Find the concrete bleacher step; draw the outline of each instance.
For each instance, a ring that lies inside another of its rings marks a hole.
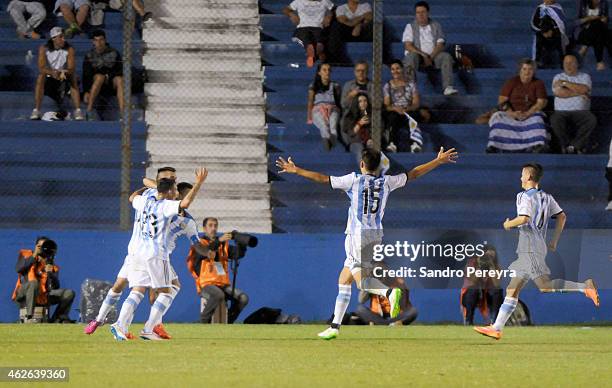
[[[236,184],[236,188],[241,194],[246,196],[253,195],[260,195],[264,189],[263,185],[268,186],[268,169],[265,158],[252,158],[228,155],[224,158],[216,156],[212,156],[190,157],[179,154],[180,155],[164,154],[166,155],[152,155],[152,163],[148,166],[147,171],[148,176],[154,177],[158,168],[165,166],[171,166],[177,169],[177,176],[181,179],[188,181],[193,181],[194,171],[196,167],[205,167],[210,171],[206,181],[210,184],[226,184],[228,190],[234,190],[228,186]],[[247,184],[252,186],[252,192],[250,193],[242,188]]]
[[[148,69],[170,71],[189,71],[193,70],[202,71],[211,71],[232,69],[238,72],[255,72],[261,69],[261,59],[248,53],[245,55],[239,52],[225,53],[208,53],[204,55],[198,52],[194,53],[182,52],[169,52],[164,54],[146,55],[143,58],[143,65]]]
[[[196,112],[187,109],[183,110],[174,109],[170,110],[146,111],[146,119],[147,123],[154,125],[185,127],[190,127],[202,125],[203,121],[209,126],[222,126],[232,122],[239,126],[251,125],[262,128],[265,124],[265,116],[263,111],[254,112],[236,111],[231,109],[215,110],[206,111],[202,109]]]
[[[155,134],[164,135],[171,137],[176,136],[213,136],[221,138],[228,137],[233,137],[238,134],[242,136],[265,141],[267,132],[267,127],[247,126],[220,125],[216,126],[209,125],[205,126],[177,126],[149,125],[148,132],[151,135]]]
[[[199,100],[213,96],[223,96],[224,98],[241,99],[253,99],[258,98],[262,99],[263,95],[261,81],[251,77],[251,79],[243,79],[236,83],[221,79],[216,81],[210,80],[195,81],[178,83],[179,82],[165,82],[155,83],[149,82],[145,87],[145,92],[149,97],[153,96],[167,98],[186,98]]]
[[[222,18],[231,19],[236,18],[240,19],[249,18],[254,18],[258,16],[258,8],[256,2],[249,0],[231,0],[227,1],[217,0],[160,0],[147,4],[147,9],[149,9],[158,17],[187,18]]]

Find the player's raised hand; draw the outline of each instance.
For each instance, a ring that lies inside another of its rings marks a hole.
[[[206,179],[208,174],[208,170],[206,168],[200,167],[195,170],[195,180],[196,184],[203,184]]]
[[[289,157],[287,161],[281,157],[279,157],[276,162],[276,166],[280,169],[279,173],[296,173],[297,169],[291,157]]]
[[[455,148],[452,148],[446,151],[444,151],[444,147],[440,147],[440,149],[437,158],[438,161],[443,164],[450,163],[456,163],[456,161],[458,157],[458,152],[456,152]]]

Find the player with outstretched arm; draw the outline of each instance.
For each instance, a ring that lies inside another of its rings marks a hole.
[[[380,175],[381,153],[375,150],[367,149],[363,151],[360,163],[360,174],[352,173],[342,176],[329,176],[316,172],[306,170],[296,166],[291,157],[286,160],[281,157],[275,162],[281,173],[288,173],[295,174],[316,182],[330,185],[332,189],[343,190],[350,198],[345,243],[346,259],[338,280],[339,291],[336,300],[333,321],[330,327],[317,335],[323,339],[329,340],[337,337],[342,319],[350,302],[351,294],[351,286],[354,280],[359,288],[372,294],[384,296],[388,298],[391,305],[391,317],[398,316],[401,292],[399,288],[390,289],[380,283],[381,287],[371,288],[362,287],[361,260],[361,250],[365,246],[382,242],[382,221],[388,196],[392,191],[402,187],[409,181],[419,177],[446,163],[455,163],[458,155],[454,148],[445,151],[441,148],[436,158],[429,162],[418,166],[411,170],[398,175]]]
[[[503,224],[504,230],[519,229],[519,240],[517,250],[518,259],[511,263],[509,269],[514,270],[516,274],[507,287],[505,299],[500,309],[494,324],[486,327],[474,327],[474,330],[483,335],[499,340],[502,336],[502,331],[507,321],[517,306],[519,292],[532,279],[541,292],[583,292],[598,308],[600,301],[593,279],[589,279],[582,283],[558,279],[551,280],[549,276],[551,272],[546,264],[545,259],[547,252],[546,235],[549,219],[557,218],[554,234],[547,246],[551,251],[555,251],[566,222],[567,218],[564,212],[553,197],[539,188],[539,184],[543,174],[543,167],[535,162],[523,166],[520,180],[523,191],[518,194],[516,199],[517,215],[513,220],[507,219]]]

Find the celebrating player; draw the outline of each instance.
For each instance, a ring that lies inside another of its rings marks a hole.
[[[200,168],[196,170],[195,185],[181,201],[172,200],[175,196],[176,189],[174,180],[162,179],[158,182],[157,188],[158,192],[157,197],[143,197],[144,188],[130,195],[130,201],[137,212],[131,241],[128,247],[128,253],[135,257],[130,263],[128,273],[128,280],[132,290],[122,307],[118,321],[111,326],[111,332],[116,340],[126,340],[127,324],[143,297],[144,292],[147,287],[154,289],[158,295],[151,309],[150,315],[140,336],[144,339],[151,340],[162,340],[160,336],[153,332],[153,328],[160,323],[161,318],[173,300],[171,286],[168,249],[169,245],[170,226],[172,218],[190,206],[205,180],[208,173],[206,169]]]
[[[115,283],[108,292],[101,306],[96,319],[92,320],[84,329],[84,333],[89,335],[94,333],[96,329],[104,324],[106,317],[112,308],[119,300],[123,291],[128,286],[128,266],[132,258],[132,256],[128,254],[125,258],[122,266],[117,276]],[[142,194],[144,197],[150,195],[157,196],[156,183],[163,179],[167,179],[176,180],[176,170],[172,167],[163,167],[158,169],[155,181],[151,181],[154,183],[150,190],[145,190]],[[128,338],[132,337],[130,333],[126,333]]]
[[[350,198],[351,204],[348,213],[345,244],[346,259],[338,281],[339,292],[336,300],[333,321],[330,327],[317,335],[321,338],[328,340],[338,337],[340,325],[350,301],[352,281],[355,281],[358,287],[372,294],[383,296],[388,298],[391,305],[391,317],[395,318],[399,312],[399,304],[401,296],[401,290],[397,288],[390,289],[379,282],[381,287],[371,288],[363,287],[361,269],[361,251],[365,246],[382,242],[382,221],[387,200],[390,192],[404,186],[409,180],[413,180],[429,172],[443,164],[456,162],[458,155],[454,148],[445,151],[441,148],[436,158],[431,161],[399,175],[379,175],[379,169],[381,162],[381,152],[369,149],[363,150],[360,165],[361,174],[352,173],[340,177],[324,175],[316,172],[306,170],[296,166],[290,156],[287,161],[281,157],[275,162],[281,173],[289,173],[296,174],[319,183],[330,184],[333,189],[339,189],[345,191]],[[373,279],[367,279],[372,283]]]
[[[510,265],[509,269],[514,270],[517,276],[512,279],[507,287],[505,299],[500,309],[494,324],[486,327],[475,327],[474,330],[483,335],[499,340],[502,336],[502,331],[507,321],[515,309],[518,302],[518,294],[531,278],[542,292],[565,292],[572,291],[584,293],[598,308],[599,304],[599,297],[593,279],[588,279],[584,283],[580,283],[559,279],[549,280],[550,271],[545,261],[547,252],[546,235],[549,219],[553,217],[557,219],[554,235],[548,245],[551,251],[555,251],[567,219],[566,215],[552,196],[539,189],[539,183],[543,174],[543,169],[541,165],[533,163],[524,165],[522,169],[521,184],[524,190],[518,194],[516,203],[517,215],[513,220],[506,219],[502,226],[507,230],[519,227],[519,240],[517,249],[518,259]]]

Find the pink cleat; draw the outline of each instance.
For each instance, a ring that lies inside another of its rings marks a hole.
[[[88,335],[90,335],[94,333],[98,327],[103,325],[103,322],[99,322],[95,320],[92,320],[84,329],[84,333]]]

